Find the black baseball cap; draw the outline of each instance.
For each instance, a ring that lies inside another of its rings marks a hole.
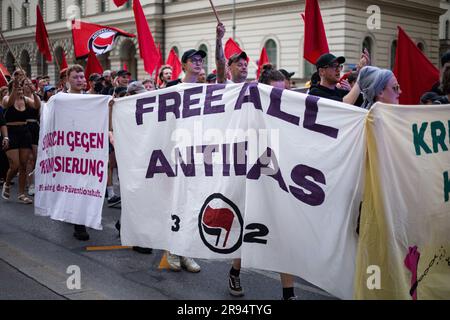
[[[129,71],[125,70],[121,70],[117,72],[116,75],[117,77],[121,76],[125,76],[126,75],[131,76],[131,73]]]
[[[212,73],[208,74],[208,75],[206,79],[208,81],[215,81],[217,78],[216,74]]]
[[[248,61],[248,57],[246,53],[246,52],[243,51],[240,53],[233,54],[229,59],[228,62],[228,66],[229,66],[233,63],[237,62],[241,59]]]
[[[184,53],[181,60],[183,62],[181,63],[186,63],[188,59],[194,56],[195,55],[199,55],[203,58],[205,58],[207,55],[205,51],[201,50],[190,49],[185,52]]]
[[[339,62],[337,63],[341,64],[345,63],[345,58],[342,56],[337,57],[330,53],[327,53],[322,55],[317,59],[316,64],[317,69],[322,68],[327,66],[331,66],[334,62]]]
[[[105,79],[101,76],[101,75],[97,73],[94,73],[90,75],[88,81],[97,81]]]
[[[294,72],[289,72],[284,69],[279,69],[278,71],[282,73],[288,81],[289,79],[290,81],[290,78],[296,73]]]

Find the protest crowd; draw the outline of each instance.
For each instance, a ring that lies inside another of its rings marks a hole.
[[[248,80],[248,70],[249,58],[244,51],[238,51],[226,59],[222,42],[226,31],[224,25],[219,22],[216,29],[216,70],[206,76],[203,65],[206,54],[203,50],[192,49],[185,51],[181,57],[182,73],[174,72],[174,66],[165,64],[159,66],[154,78],[131,79],[131,73],[127,70],[106,70],[102,72],[90,72],[90,67],[84,68],[79,65],[70,65],[61,70],[57,83],[50,83],[50,78],[46,75],[38,75],[33,78],[18,67],[11,75],[5,76],[7,85],[0,88],[0,126],[1,130],[0,179],[2,201],[16,201],[28,205],[32,205],[35,188],[33,173],[35,169],[39,142],[39,133],[40,111],[53,96],[61,93],[112,96],[109,105],[111,123],[111,114],[115,103],[115,99],[170,87],[182,83],[225,84],[255,82],[264,84],[284,90],[291,90],[364,108],[369,109],[377,102],[389,104],[400,104],[401,86],[393,71],[376,67],[371,64],[370,52],[363,50],[359,61],[352,61],[357,67],[344,73],[345,57],[326,53],[319,56],[315,62],[316,71],[303,88],[293,88],[291,80],[293,73],[283,69],[278,69],[268,62],[259,66],[257,80]],[[448,104],[450,97],[450,51],[441,56],[441,72],[440,81],[436,83],[428,83],[429,90],[421,93],[420,104]],[[113,184],[113,173],[117,166],[114,148],[114,133],[110,124],[106,198],[107,206],[120,207],[121,197],[115,192]],[[183,268],[194,273],[199,272],[202,268],[193,258],[174,255],[167,251],[167,260],[172,271],[179,271]],[[229,274],[229,293],[234,296],[243,296],[244,292],[240,280],[241,259],[234,259]],[[295,299],[293,275],[280,274],[283,300]],[[85,225],[73,225],[75,238],[81,241],[88,241],[90,237]],[[152,248],[133,247],[135,251],[144,254],[152,254]],[[12,194],[11,187],[14,182],[18,184],[18,194]],[[120,233],[121,224],[118,220],[115,226]]]

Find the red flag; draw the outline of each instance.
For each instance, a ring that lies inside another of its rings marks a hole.
[[[87,88],[89,91],[89,76],[94,73],[97,73],[101,75],[103,74],[103,69],[100,63],[97,58],[95,53],[91,50],[88,55],[87,61],[85,69],[85,76],[87,83]]]
[[[6,75],[10,75],[7,69],[4,65],[0,63],[0,87],[7,86],[8,84],[8,82],[6,78]]]
[[[128,68],[126,62],[124,62],[123,65],[123,70],[128,71]]]
[[[117,7],[121,7],[123,5],[127,2],[129,1],[127,0],[113,0],[115,4]]]
[[[144,68],[147,73],[151,75],[156,67],[158,63],[159,57],[157,49],[151,32],[149,27],[141,5],[139,0],[133,0],[133,9],[135,18],[136,28],[138,36],[138,40],[140,53],[140,57],[144,60]]]
[[[49,42],[48,35],[39,6],[38,4],[36,7],[36,17],[37,21],[36,23],[35,40],[37,44],[39,50],[48,62],[52,62],[52,57],[49,46]]]
[[[121,36],[130,37],[134,37],[136,36],[117,28],[82,22],[78,20],[72,20],[72,32],[74,47],[75,58],[82,58],[86,57],[91,49],[98,55],[105,53],[112,50],[115,44],[117,37]]]
[[[231,38],[229,38],[226,43],[224,51],[225,57],[228,60],[232,55],[241,53],[243,51],[235,41]]]
[[[257,75],[257,79],[259,78],[262,68],[264,65],[270,63],[267,53],[266,49],[267,48],[263,47],[258,63]]]
[[[329,52],[328,44],[318,2],[318,0],[306,0],[304,19],[304,53],[303,55],[306,60],[313,64],[315,64],[318,58],[322,55]]]
[[[178,79],[179,76],[182,71],[182,65],[176,53],[173,48],[172,48],[167,59],[166,64],[171,66],[172,68],[172,80],[174,80]]]
[[[68,68],[68,66],[64,50],[62,52],[62,59],[60,67],[60,70],[62,70],[66,68]]]
[[[408,36],[402,28],[398,26],[398,35],[396,57],[393,71],[401,88],[402,93],[399,100],[400,104],[419,104],[421,95],[426,92],[429,91],[433,84],[439,81],[439,71],[429,60],[417,46]],[[420,70],[420,76],[417,76],[417,70]]]

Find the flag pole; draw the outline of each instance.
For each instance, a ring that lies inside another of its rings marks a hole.
[[[21,66],[19,61],[14,54],[9,45],[6,39],[1,31],[0,30],[0,35],[2,40],[3,40],[7,47],[9,51],[12,55],[15,61],[18,68],[25,74],[26,74],[22,67]],[[30,76],[29,74],[28,76]]]
[[[213,0],[209,0],[211,6],[213,10],[216,17],[218,23],[222,23],[221,22],[219,18],[214,5],[212,1]]]

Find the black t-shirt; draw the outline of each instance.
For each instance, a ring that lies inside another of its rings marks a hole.
[[[333,89],[330,89],[326,87],[319,84],[317,84],[310,89],[309,94],[312,95],[337,101],[343,102],[343,97],[345,97],[349,92],[349,91],[342,89],[337,88]],[[362,94],[360,94],[354,104],[356,106],[361,106],[364,100]]]
[[[345,90],[337,88],[333,89],[330,89],[326,87],[319,84],[313,87],[312,87],[310,91],[309,92],[310,95],[318,96],[320,97],[329,99],[342,102],[343,101],[343,97],[347,95],[349,92]]]
[[[172,81],[171,81],[167,83],[166,87],[169,87],[177,85],[183,82],[182,81],[181,79],[177,79]]]

